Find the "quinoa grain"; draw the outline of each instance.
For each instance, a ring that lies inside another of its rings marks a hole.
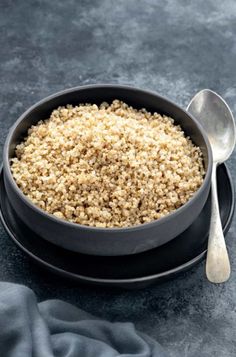
[[[201,152],[184,133],[179,125],[175,125],[172,118],[156,113],[152,114],[144,109],[137,110],[118,100],[114,100],[111,105],[105,102],[100,105],[83,104],[74,107],[70,105],[54,110],[49,119],[40,122],[28,130],[28,135],[23,142],[16,147],[16,157],[11,160],[11,168],[14,179],[25,195],[35,204],[42,209],[62,219],[81,224],[98,227],[122,227],[140,224],[155,220],[173,211],[188,201],[202,183],[205,174]]]

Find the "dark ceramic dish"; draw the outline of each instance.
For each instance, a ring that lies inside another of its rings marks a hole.
[[[79,283],[83,283],[126,288],[141,288],[153,283],[158,283],[173,278],[178,274],[189,269],[202,260],[206,253],[211,212],[211,195],[209,194],[207,201],[203,209],[195,221],[181,234],[169,242],[157,248],[142,253],[117,257],[91,256],[69,251],[54,245],[39,237],[22,222],[10,205],[6,194],[1,171],[0,176],[0,217],[4,227],[15,244],[35,262],[41,266],[67,279],[72,279]],[[227,167],[223,164],[218,167],[217,174],[218,193],[220,213],[224,234],[226,234],[232,221],[235,204],[235,200],[233,182]]]
[[[61,247],[77,252],[94,255],[108,255],[112,256],[134,254],[152,249],[161,245],[171,240],[185,230],[194,221],[201,211],[207,199],[209,192],[212,167],[212,155],[209,142],[202,128],[192,116],[175,104],[153,92],[145,91],[130,87],[115,85],[92,85],[88,86],[73,88],[53,95],[39,102],[26,111],[11,128],[4,147],[3,162],[4,182],[9,201],[19,217],[27,226],[41,237]],[[203,153],[206,174],[203,184],[188,202],[174,212],[158,220],[145,224],[124,228],[98,228],[85,226],[68,222],[46,213],[34,205],[30,201],[17,186],[11,173],[9,159],[13,157],[16,145],[27,135],[27,130],[31,125],[49,117],[52,111],[59,106],[69,104],[75,105],[80,103],[89,102],[98,104],[104,101],[110,102],[114,99],[121,99],[136,108],[145,108],[151,112],[155,111],[173,117],[176,123],[181,125],[186,134],[191,137],[194,143],[200,147]]]

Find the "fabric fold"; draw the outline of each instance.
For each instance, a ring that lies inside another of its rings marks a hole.
[[[167,353],[163,349],[160,344],[144,334],[136,330],[132,323],[111,322],[99,319],[80,309],[68,303],[58,300],[48,300],[38,304],[37,299],[33,291],[27,287],[10,283],[0,282],[0,345],[1,357],[95,357],[167,357]]]

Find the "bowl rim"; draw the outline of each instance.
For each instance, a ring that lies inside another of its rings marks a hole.
[[[3,148],[3,170],[15,192],[28,207],[40,215],[54,222],[55,223],[62,224],[69,227],[90,231],[111,232],[121,232],[135,231],[167,223],[174,217],[178,216],[192,206],[195,200],[201,193],[203,191],[210,180],[211,176],[213,162],[212,149],[208,138],[201,124],[189,113],[184,109],[170,100],[160,95],[154,91],[146,90],[127,85],[111,84],[90,84],[88,85],[78,86],[62,90],[52,94],[42,99],[31,106],[25,111],[19,117],[10,128]],[[9,148],[13,134],[18,126],[25,118],[28,115],[39,106],[56,98],[72,92],[89,89],[101,89],[103,88],[113,88],[139,92],[140,96],[143,94],[155,96],[167,102],[172,106],[186,114],[193,121],[200,132],[203,138],[207,148],[208,162],[207,170],[202,184],[189,200],[183,205],[172,212],[156,220],[136,225],[125,227],[107,227],[109,228],[90,226],[71,222],[57,217],[52,214],[45,211],[34,204],[23,192],[18,186],[13,176],[10,168],[10,164],[8,156]]]

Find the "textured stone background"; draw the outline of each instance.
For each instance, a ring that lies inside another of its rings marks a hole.
[[[169,1],[149,0],[145,1],[125,0],[66,1],[46,0],[26,1],[0,0],[0,107],[1,149],[10,126],[25,109],[35,102],[53,92],[77,85],[103,82],[128,84],[157,91],[185,107],[192,96],[199,90],[207,87],[219,92],[227,101],[236,115],[236,2],[232,0]],[[228,236],[228,244],[232,265],[232,276],[228,284],[216,286],[209,284],[204,277],[204,263],[174,281],[135,292],[114,291],[71,285],[50,274],[46,276],[34,266],[14,245],[7,237],[0,226],[0,279],[25,284],[35,290],[40,299],[51,298],[61,298],[74,303],[90,312],[113,320],[132,321],[136,323],[139,329],[145,331],[162,343],[172,356],[230,357],[236,355],[236,226],[234,221]],[[235,154],[229,161],[231,172],[235,174]]]

